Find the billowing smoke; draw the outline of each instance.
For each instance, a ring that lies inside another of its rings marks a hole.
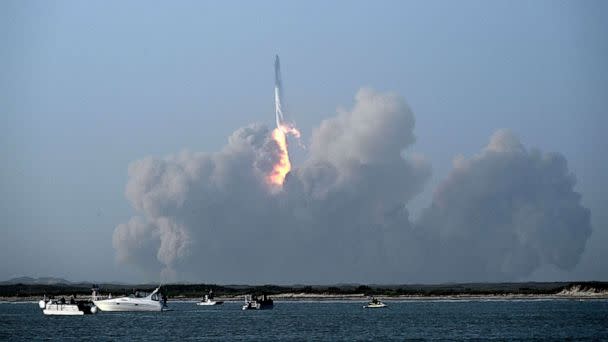
[[[412,222],[406,204],[421,192],[430,175],[430,165],[424,158],[407,150],[414,142],[414,117],[407,105],[399,96],[362,89],[356,95],[354,106],[325,121],[313,132],[307,159],[288,173],[279,191],[267,179],[281,158],[281,148],[265,126],[254,125],[239,129],[230,137],[226,146],[217,153],[183,153],[162,158],[146,158],[130,164],[126,195],[138,215],[115,229],[113,243],[120,261],[133,264],[154,278],[162,268],[165,275],[174,279],[247,283],[280,282],[286,283],[385,282],[509,279],[524,276],[545,263],[568,269],[576,264],[590,233],[589,212],[580,206],[580,196],[573,191],[574,179],[560,155],[526,151],[512,135],[501,131],[494,136],[489,146],[477,156],[457,162],[454,170],[436,192],[431,206],[424,211],[419,221]]]
[[[581,196],[574,191],[575,177],[568,171],[566,159],[558,153],[542,153],[537,150],[527,151],[513,134],[506,130],[499,130],[492,137],[489,143],[481,153],[469,159],[457,158],[454,163],[454,168],[447,178],[435,191],[432,204],[424,213],[418,225],[419,229],[432,236],[437,241],[432,253],[438,262],[433,266],[436,272],[453,281],[490,280],[513,280],[530,274],[540,266],[546,264],[569,270],[577,264],[591,231],[589,210],[580,205]]]

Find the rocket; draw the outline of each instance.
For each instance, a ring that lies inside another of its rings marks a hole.
[[[281,129],[284,123],[283,109],[281,103],[282,87],[279,56],[275,54],[275,61],[274,65],[275,73],[275,116],[277,128]]]

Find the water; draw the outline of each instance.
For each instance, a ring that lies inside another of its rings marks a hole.
[[[0,339],[13,341],[39,339],[62,340],[130,340],[153,341],[218,340],[252,341],[267,340],[313,340],[317,341],[356,340],[450,339],[578,339],[608,340],[608,300],[594,300],[461,301],[428,301],[386,302],[390,307],[383,309],[362,309],[363,302],[275,302],[275,309],[267,311],[241,311],[241,303],[228,303],[214,307],[202,307],[189,303],[169,302],[173,311],[158,313],[101,313],[89,316],[44,316],[36,303],[0,303]]]

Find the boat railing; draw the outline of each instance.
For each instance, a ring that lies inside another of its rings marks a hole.
[[[110,294],[106,295],[102,295],[96,294],[97,295],[92,295],[90,296],[92,300],[102,300],[116,298]]]

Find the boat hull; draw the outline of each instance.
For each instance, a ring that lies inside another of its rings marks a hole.
[[[135,301],[123,300],[119,299],[105,300],[94,301],[94,303],[101,311],[110,312],[119,312],[136,311],[155,312],[163,311],[163,306],[159,303],[147,303],[140,301]]]
[[[73,304],[47,304],[43,312],[46,315],[85,315],[84,311],[80,310],[77,305]]]
[[[223,301],[213,301],[209,302],[197,302],[196,305],[203,306],[212,306],[219,305],[223,304]]]
[[[75,312],[69,311],[64,311],[50,310],[44,309],[46,310],[43,310],[44,315],[84,315],[84,312],[80,311],[73,311]]]
[[[268,310],[273,308],[260,308],[247,306],[243,306],[242,309],[243,310]]]
[[[242,310],[269,310],[273,309],[274,305],[272,303],[268,304],[253,303],[251,304],[247,304],[243,305]]]

